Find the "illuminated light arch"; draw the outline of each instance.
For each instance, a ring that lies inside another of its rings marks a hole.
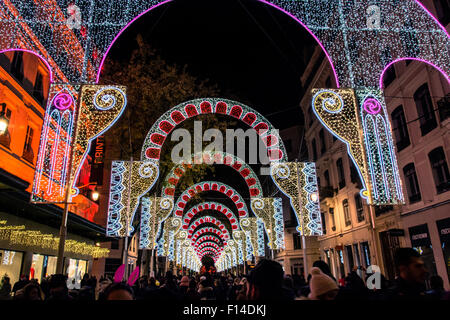
[[[242,197],[236,190],[229,186],[223,183],[214,181],[204,181],[196,184],[190,187],[181,194],[176,203],[174,207],[175,212],[175,216],[179,217],[183,216],[184,209],[188,201],[197,194],[203,192],[212,191],[216,191],[221,193],[225,195],[231,199],[235,204],[238,210],[239,217],[248,217],[248,212],[247,205]]]
[[[211,226],[212,227],[203,227],[199,229],[194,233],[192,234],[191,239],[191,244],[194,244],[199,237],[204,234],[215,234],[219,236],[224,242],[224,245],[230,238],[228,233],[227,235],[227,232],[222,233],[218,228],[215,228]]]
[[[219,245],[219,246],[223,246],[223,239],[219,236],[215,234],[209,234],[205,235],[198,237],[194,245],[195,246],[196,246],[203,241],[212,241]]]
[[[145,138],[141,154],[141,159],[146,160],[159,161],[161,154],[162,147],[166,139],[175,128],[183,122],[187,120],[203,114],[220,114],[231,118],[240,120],[255,130],[266,146],[268,157],[270,161],[287,161],[287,153],[282,140],[274,126],[262,115],[255,110],[239,102],[220,98],[200,98],[181,103],[166,112],[155,122]]]
[[[162,192],[162,196],[173,196],[175,193],[175,189],[180,179],[185,173],[186,169],[191,167],[192,165],[200,162],[210,164],[226,165],[232,168],[240,174],[240,175],[245,181],[249,189],[249,194],[252,196],[262,196],[263,193],[260,181],[258,177],[250,166],[243,161],[232,154],[216,151],[218,152],[202,152],[192,156],[192,161],[189,163],[183,163],[175,165],[167,175],[163,184]]]
[[[188,229],[192,219],[198,214],[202,212],[202,211],[211,210],[219,212],[225,216],[230,222],[232,229],[236,230],[240,229],[238,221],[233,211],[226,206],[217,202],[210,201],[206,202],[203,202],[193,207],[184,215],[183,220],[182,229]]]
[[[191,223],[188,230],[188,239],[192,237],[191,236],[198,227],[202,225],[207,223],[212,224],[219,228],[222,232],[228,231],[228,233],[230,233],[224,224],[218,219],[214,217],[210,216],[206,216],[200,217],[193,221]]]
[[[321,0],[288,1],[282,0],[259,0],[259,2],[282,12],[298,23],[314,38],[325,53],[337,78],[337,83],[346,87],[361,87],[374,88],[384,63],[378,59],[386,49],[391,48],[388,60],[406,56],[409,49],[404,43],[409,38],[401,37],[405,33],[416,33],[418,52],[413,56],[431,61],[445,71],[450,69],[447,49],[449,36],[445,29],[439,22],[419,0],[413,0],[394,2],[387,0],[381,0],[377,2],[383,21],[379,27],[370,27],[366,21],[371,17],[367,11],[373,2],[361,1],[356,4],[343,1],[326,2]],[[150,11],[169,2],[165,0],[137,0],[132,2],[123,0],[114,0],[107,2],[100,0],[77,3],[80,7],[82,32],[75,32],[65,22],[68,17],[67,11],[69,3],[61,0],[51,0],[46,2],[43,18],[36,22],[30,15],[31,0],[13,2],[6,0],[0,12],[5,22],[2,26],[3,33],[0,42],[0,50],[18,48],[35,51],[43,56],[56,52],[58,48],[52,38],[59,38],[63,44],[62,50],[74,49],[67,59],[54,55],[55,62],[72,82],[97,83],[103,66],[110,49],[124,31],[138,19]],[[361,51],[358,57],[354,58],[356,51]],[[104,19],[91,19],[91,17],[101,17]],[[349,42],[355,43],[355,46],[349,46]],[[52,30],[50,38],[48,29]],[[81,45],[88,39],[87,44]],[[381,41],[369,41],[373,39]]]
[[[210,246],[214,247],[219,250],[219,248],[221,248],[222,247],[215,242],[210,240],[205,240],[207,241],[200,242],[196,247],[197,250],[200,250],[204,248],[202,247]]]
[[[427,64],[431,66],[441,73],[444,77],[450,84],[450,77],[446,72],[436,65],[429,61],[423,59],[410,57],[407,57],[403,58],[398,58],[390,62],[386,65],[381,73],[379,81],[379,89],[384,89],[383,79],[384,79],[385,72],[394,64],[401,61],[410,60],[416,61]]]

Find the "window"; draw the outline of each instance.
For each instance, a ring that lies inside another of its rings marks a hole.
[[[394,65],[391,65],[385,72],[383,78],[383,82],[384,88],[386,88],[395,80],[396,76]]]
[[[322,128],[319,133],[319,137],[321,146],[321,154],[324,154],[326,150],[325,136],[324,131]]]
[[[357,221],[360,222],[364,221],[365,220],[364,211],[363,205],[361,197],[359,193],[356,193],[354,199],[355,199],[355,203],[357,216]]]
[[[414,94],[414,99],[417,109],[420,121],[420,126],[423,137],[425,135],[437,127],[436,118],[429,90],[427,83],[423,84]]]
[[[449,93],[444,96],[444,97],[437,101],[438,108],[439,112],[440,121],[442,122],[448,118],[450,117],[450,93]]]
[[[32,144],[34,132],[33,127],[32,129],[29,125],[27,128],[27,130],[26,137],[23,151],[23,155],[22,157],[26,160],[31,163],[33,163],[34,157],[33,149],[32,148]]]
[[[329,208],[329,213],[332,225],[332,231],[335,231],[336,229],[335,221],[334,212],[334,208]]]
[[[0,144],[8,148],[10,147],[11,138],[9,130],[9,125],[7,129],[3,134],[0,135]],[[8,123],[10,123],[12,114],[11,110],[6,107],[6,104],[3,104],[1,111],[4,112],[4,116],[6,119]]]
[[[327,169],[324,173],[324,177],[326,184],[326,186],[331,186],[330,178],[329,173],[329,172]]]
[[[349,226],[351,224],[351,220],[350,215],[348,201],[346,198],[342,203],[344,215],[345,223],[346,226]]]
[[[403,169],[407,190],[409,200],[410,204],[421,200],[421,195],[419,187],[419,185],[416,173],[414,163],[408,163]]]
[[[428,155],[432,170],[434,180],[436,185],[437,193],[441,193],[450,190],[450,177],[447,163],[446,161],[444,152],[442,147],[438,147],[430,152]]]
[[[293,240],[294,250],[301,249],[302,249],[302,241],[301,237],[299,233],[293,233]]]
[[[362,243],[361,244],[361,251],[363,256],[363,260],[366,268],[370,266],[371,265],[371,261],[370,250],[368,242],[364,242]]]
[[[325,214],[322,210],[321,212],[321,216],[322,226],[323,235],[327,234],[326,233],[326,225]]]
[[[43,77],[42,73],[38,71],[36,75],[35,83],[34,84],[33,95],[40,104],[43,104],[44,100],[43,87]]]
[[[345,175],[343,165],[342,158],[339,158],[336,163],[338,173],[339,183],[339,189],[340,189],[344,188],[346,183],[345,182]]]
[[[356,184],[357,188],[362,188],[362,184],[358,173],[354,164],[352,160],[349,160],[350,166],[350,172],[351,182]]]
[[[410,143],[406,120],[402,106],[401,105],[393,111],[391,115],[393,124],[393,128],[397,149],[397,151],[400,151],[407,147]]]
[[[316,140],[314,139],[313,138],[311,146],[313,155],[313,159],[311,160],[316,161],[317,159],[317,155]]]
[[[15,51],[14,54],[11,66],[11,72],[14,77],[20,82],[24,81],[23,80],[23,52],[21,51]]]
[[[438,20],[439,20],[441,24],[445,27],[450,21],[450,5],[448,0],[434,0],[434,4],[436,11]]]

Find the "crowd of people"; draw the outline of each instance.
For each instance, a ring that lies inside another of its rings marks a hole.
[[[66,276],[57,274],[43,280],[40,284],[35,280],[29,280],[24,276],[11,287],[8,277],[3,277],[0,290],[0,299],[29,300],[140,300],[191,302],[205,300],[213,300],[218,302],[231,301],[253,301],[257,300],[278,301],[301,300],[412,300],[420,299],[433,300],[450,300],[450,292],[445,291],[442,279],[438,276],[429,277],[423,261],[418,252],[410,248],[400,248],[396,253],[395,260],[398,276],[394,281],[390,282],[380,274],[365,274],[362,278],[359,270],[354,270],[347,275],[342,283],[336,280],[331,273],[329,266],[323,261],[319,260],[314,262],[307,279],[299,275],[285,275],[282,267],[277,261],[262,259],[248,275],[237,275],[221,273],[217,274],[204,273],[193,276],[183,275],[176,276],[170,271],[163,277],[156,278],[145,276],[140,277],[132,286],[124,282],[113,282],[110,278],[103,277],[98,280],[85,274],[79,290],[68,290]]]

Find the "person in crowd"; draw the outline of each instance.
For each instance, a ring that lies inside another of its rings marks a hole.
[[[423,260],[418,252],[412,248],[399,248],[395,253],[394,259],[398,277],[394,280],[394,284],[388,291],[387,299],[389,300],[393,299],[408,300],[426,299],[425,287],[425,283],[428,273]]]
[[[73,298],[69,295],[69,291],[67,285],[67,278],[65,275],[61,274],[55,274],[51,276],[49,283],[49,295],[46,300],[73,300]]]
[[[329,266],[325,261],[321,260],[317,260],[315,261],[314,261],[312,266],[314,267],[318,267],[322,272],[323,273],[331,278],[336,282],[338,282],[337,281],[333,275],[332,276],[331,270]]]
[[[89,278],[89,274],[85,273],[83,276],[83,277],[80,284],[80,288],[83,288],[81,287],[86,286],[88,281],[90,277]]]
[[[113,283],[111,284],[106,288],[102,297],[102,300],[135,300],[134,292],[132,288],[127,284],[121,282],[119,283]]]
[[[179,284],[180,292],[181,294],[185,295],[189,287],[190,280],[188,276],[183,276],[180,281],[180,286]]]
[[[228,288],[227,298],[231,301],[235,301],[237,298],[238,293],[241,289],[242,287],[240,284],[241,279],[238,277],[236,278],[235,278],[232,284]]]
[[[214,289],[214,295],[216,299],[216,300],[221,302],[226,301],[227,297],[228,288],[227,279],[224,277],[219,277],[221,278],[215,280],[214,282],[214,286],[213,291]]]
[[[196,279],[191,279],[189,283],[189,286],[184,297],[185,297],[186,300],[191,301],[199,301],[201,298],[200,294],[198,292],[197,284],[195,280]]]
[[[5,274],[2,278],[1,282],[0,293],[0,300],[7,300],[11,299],[11,289],[10,278]]]
[[[29,283],[29,279],[24,275],[22,274],[19,279],[14,285],[12,289],[13,295],[15,295],[17,291],[23,288]]]
[[[237,291],[236,300],[239,301],[243,301],[247,300],[248,282],[246,277],[244,277],[240,280],[239,285],[239,286],[236,291]]]
[[[40,301],[44,300],[43,298],[43,294],[39,285],[39,284],[30,282],[32,283],[27,284],[22,290],[23,290],[23,294],[22,294],[20,299],[26,301]]]
[[[369,296],[369,291],[366,286],[363,279],[362,280],[355,270],[351,271],[345,279],[345,284],[341,289],[340,287],[339,293],[336,300],[367,300]]]
[[[211,285],[210,286],[210,281],[205,278],[205,280],[202,280],[199,285],[198,293],[200,294],[200,299],[203,300],[215,300],[214,291]]]
[[[283,287],[289,297],[289,300],[294,300],[296,297],[295,289],[294,288],[294,283],[292,277],[289,275],[285,275],[283,281]]]
[[[338,294],[339,290],[338,286],[335,280],[330,277],[322,272],[320,268],[314,266],[311,270],[311,278],[309,282],[310,290],[308,297],[309,300],[334,300]]]
[[[251,272],[248,281],[249,282],[247,296],[248,300],[272,300],[277,301],[290,300],[290,296],[283,287],[283,280],[284,272],[281,264],[275,261],[262,258]]]

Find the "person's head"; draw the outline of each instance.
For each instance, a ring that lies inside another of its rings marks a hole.
[[[276,299],[281,297],[282,286],[283,282],[283,278],[284,272],[281,265],[277,262],[272,260],[262,259],[255,267],[251,272],[248,281],[249,283],[247,295],[250,300],[265,299]]]
[[[61,274],[55,274],[51,276],[49,283],[49,289],[50,295],[55,296],[62,296],[67,294],[68,293],[67,282],[66,284],[67,279],[65,275]]]
[[[189,282],[189,289],[191,289],[195,290],[197,286],[197,281],[196,283],[195,279],[191,279]]]
[[[42,300],[41,293],[39,285],[38,285],[34,283],[28,283],[23,289],[23,296],[24,300],[32,301],[41,300]]]
[[[10,278],[6,275],[5,276],[4,275],[2,279],[2,283],[3,285],[7,284],[10,284]]]
[[[180,285],[180,286],[187,287],[189,286],[189,283],[190,281],[188,276],[184,276],[181,278]]]
[[[156,279],[154,277],[150,277],[149,280],[149,285],[152,286],[156,286]]]
[[[124,283],[114,283],[107,287],[104,293],[104,299],[107,300],[134,300],[134,293],[132,288],[128,285]]]
[[[310,287],[310,291],[309,298],[313,300],[334,300],[338,292],[338,287],[336,283],[332,278],[325,274],[317,267],[313,267],[311,270],[311,278],[309,283]]]
[[[395,254],[395,265],[397,269],[399,277],[407,281],[419,283],[423,283],[427,276],[427,271],[424,262],[419,253],[415,250],[411,248],[398,248]]]
[[[313,263],[313,267],[315,267],[319,268],[322,272],[323,273],[329,275],[331,274],[331,271],[329,266],[325,261],[321,260],[317,260]]]

